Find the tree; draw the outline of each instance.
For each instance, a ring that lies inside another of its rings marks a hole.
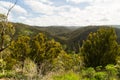
[[[8,17],[10,12],[15,5],[16,5],[17,1],[18,0],[16,0],[14,4],[9,8],[6,15],[0,13],[0,57],[1,55],[0,60],[4,62],[3,63],[5,62],[6,63],[3,59],[3,54],[1,52],[6,50],[4,49],[6,49],[10,46],[13,39],[13,36],[15,32],[15,30],[13,26],[9,21],[8,23]],[[3,69],[6,67],[2,68],[3,72],[4,74],[4,70]]]
[[[115,64],[116,62],[116,57],[118,56],[119,52],[119,46],[117,42],[116,41],[117,37],[114,29],[112,28],[100,28],[98,31],[93,33],[91,32],[88,36],[86,41],[83,41],[83,44],[81,48],[81,52],[84,58],[84,60],[85,66],[90,67],[90,66],[92,67],[103,66],[103,67],[107,65],[108,64]]]
[[[26,58],[29,57],[30,51],[31,51],[30,44],[30,38],[27,36],[22,36],[18,37],[18,39],[14,41],[13,40],[9,49],[11,50],[11,56],[12,58],[17,60],[17,61],[22,63],[22,67],[24,67],[24,65],[23,65]]]
[[[10,44],[12,41],[15,30],[13,26],[10,22],[7,22],[5,21],[7,17],[5,15],[1,14],[0,15],[0,52],[7,48]]]
[[[0,14],[0,52],[7,48],[9,48],[7,47],[11,44],[13,37],[13,36],[15,32],[15,30],[13,26],[9,21],[8,23],[8,17],[10,12],[15,5],[16,5],[17,1],[18,0],[16,0],[14,4],[9,8],[7,14],[6,15],[2,14]]]
[[[63,52],[62,46],[59,44],[61,43],[59,43],[52,39],[53,40],[48,40],[44,34],[40,33],[36,36],[35,36],[31,43],[31,48],[32,48],[31,52],[30,56],[31,54],[31,59],[32,57],[34,61],[39,64],[41,62],[45,61],[46,60],[50,60],[57,57],[62,50]]]
[[[31,50],[30,57],[37,65],[37,71],[42,73],[43,74],[44,74],[49,71],[53,69],[52,68],[53,64],[52,64],[55,58],[57,58],[58,55],[63,52],[63,50],[61,44],[52,39],[53,40],[48,40],[44,34],[40,33],[38,35],[34,37],[31,43]]]
[[[47,40],[44,34],[40,33],[39,34],[35,36],[31,43],[31,47],[32,49],[30,55],[31,59],[37,63],[38,65],[39,63],[40,62],[44,59],[44,57],[46,50],[45,51],[46,47],[46,44]]]

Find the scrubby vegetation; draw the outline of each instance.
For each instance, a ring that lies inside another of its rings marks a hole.
[[[120,47],[118,42],[117,41],[117,36],[114,28],[108,27],[99,28],[96,32],[90,32],[86,40],[84,40],[82,46],[79,46],[82,44],[78,43],[76,44],[78,49],[78,50],[77,54],[76,51],[72,50],[66,47],[69,45],[63,45],[55,40],[51,38],[49,38],[43,33],[31,34],[34,33],[28,30],[26,31],[22,30],[24,31],[22,32],[27,32],[27,36],[26,33],[18,33],[20,32],[15,33],[15,29],[13,24],[8,22],[6,22],[6,18],[5,16],[1,14],[0,17],[0,78],[15,80],[119,80],[120,78]],[[16,36],[17,34],[17,37],[13,37],[14,35]],[[66,48],[68,49],[66,52]]]

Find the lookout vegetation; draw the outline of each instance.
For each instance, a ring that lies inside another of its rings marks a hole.
[[[54,37],[56,38],[52,38],[45,34],[44,31],[39,32],[36,26],[35,30],[34,28],[34,32],[38,32],[39,33],[32,34],[33,29],[32,27],[32,31],[28,30],[27,31],[24,27],[21,31],[23,32],[17,32],[18,28],[17,29],[13,23],[8,21],[8,17],[10,12],[17,2],[17,0],[16,0],[14,4],[8,9],[8,11],[6,15],[2,14],[0,14],[0,77],[1,79],[10,80],[120,80],[120,47],[117,38],[116,32],[114,28],[110,27],[100,27],[97,31],[93,32],[90,32],[86,39],[83,40],[82,44],[78,43],[75,43],[75,41],[74,41],[75,45],[70,45],[68,44],[72,44],[69,42],[75,39],[72,38],[71,37],[69,41],[66,41],[70,36],[66,35],[65,30],[62,35],[66,36],[67,37],[62,37],[63,40],[67,42],[68,46],[62,43],[58,42],[60,38]],[[24,25],[20,24],[19,24],[21,28]],[[79,42],[81,42],[80,38],[78,38]],[[62,36],[60,34],[56,34],[60,36]],[[55,34],[51,36],[53,36],[57,33],[53,33]],[[67,48],[70,46],[72,48]],[[68,32],[70,31],[69,29]],[[74,48],[76,49],[71,49]]]
[[[18,37],[14,37],[15,33],[16,33],[15,28],[13,24],[7,21],[7,16],[0,14],[0,78],[19,80],[23,79],[24,80],[119,80],[120,78],[120,47],[118,42],[117,41],[117,36],[115,31],[114,28],[110,27],[103,27],[99,28],[96,32],[90,32],[86,40],[84,40],[82,46],[79,46],[79,51],[78,53],[74,53],[74,51],[70,50],[67,53],[65,50],[65,45],[63,45],[55,40],[51,38],[49,38],[43,33],[39,33],[31,37],[32,36],[24,35],[18,35]]]

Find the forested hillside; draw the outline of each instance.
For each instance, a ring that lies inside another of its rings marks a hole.
[[[78,27],[79,26],[75,27],[74,26],[72,27],[67,27],[63,26],[65,27],[61,26],[63,27],[58,26],[42,27],[31,26],[20,23],[14,23],[14,25],[16,29],[15,37],[19,35],[27,35],[32,36],[33,34],[33,36],[39,33],[40,32],[45,33],[48,38],[52,38],[64,45],[67,45],[66,50],[66,51],[71,50],[71,51],[74,50],[75,52],[79,52],[79,48],[82,44],[83,40],[85,40],[90,32],[96,32],[99,28],[104,27],[114,27],[117,35],[117,40],[120,44],[120,30],[119,25],[115,26],[117,25],[109,26],[94,26]]]

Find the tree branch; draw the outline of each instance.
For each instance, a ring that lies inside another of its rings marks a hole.
[[[7,16],[8,19],[8,17],[10,12],[14,7],[17,3],[17,0],[16,0],[14,4],[13,3],[12,7],[9,8],[6,16]]]

